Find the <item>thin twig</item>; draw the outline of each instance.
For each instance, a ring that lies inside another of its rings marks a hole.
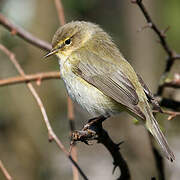
[[[162,78],[166,77],[166,75],[170,70],[174,63],[174,60],[179,59],[180,59],[180,54],[178,54],[173,50],[169,47],[168,43],[167,43],[165,34],[166,30],[164,31],[159,30],[159,29],[155,23],[152,20],[147,10],[142,2],[142,0],[131,0],[131,2],[137,4],[144,16],[148,24],[150,24],[150,26],[149,26],[157,35],[159,39],[160,43],[165,51],[168,57],[167,60],[166,66]],[[166,86],[159,86],[158,88],[157,95],[162,95],[163,91]]]
[[[56,135],[53,130],[51,126],[47,115],[46,112],[45,108],[40,98],[32,84],[29,82],[28,81],[27,85],[32,94],[35,99],[37,103],[40,108],[44,120],[47,128],[48,129],[49,141],[55,141],[58,147],[63,151],[73,164],[78,170],[79,172],[85,180],[87,180],[88,179],[84,173],[83,172],[78,165],[71,156],[69,152],[66,150],[64,146],[60,140]],[[25,77],[26,75],[25,73],[19,64],[15,57],[15,55],[2,45],[0,43],[0,49],[9,57],[11,61],[14,65],[21,76]]]
[[[74,113],[74,109],[72,101],[68,95],[67,99],[67,103],[68,115],[68,117],[70,128],[71,133],[70,131],[71,135],[72,133],[75,129],[75,125],[74,118],[75,120]],[[76,144],[72,144],[74,145],[71,145],[71,154],[75,161],[77,162],[78,158],[77,160],[77,149]],[[79,178],[77,169],[73,166],[72,165],[73,175],[73,180],[78,180]]]
[[[54,0],[58,15],[59,21],[61,26],[65,24],[66,23],[65,20],[64,10],[61,0]]]
[[[159,88],[170,87],[176,88],[180,88],[180,73],[175,73],[173,79],[170,79],[166,78],[165,82],[162,83],[162,86],[161,84]]]
[[[175,53],[169,46],[166,40],[165,32],[167,29],[164,31],[159,30],[159,29],[155,23],[152,20],[147,10],[142,2],[142,0],[131,0],[131,2],[137,4],[144,16],[147,22],[150,26],[149,27],[155,32],[159,39],[161,45],[165,51],[168,57],[167,60],[165,69],[163,74],[161,78],[163,81],[158,87],[157,95],[162,97],[163,91],[166,86],[163,85],[168,73],[171,69],[174,63],[175,59],[179,59],[179,54]],[[160,154],[155,147],[153,143],[151,143],[157,167],[158,171],[159,179],[161,179],[163,180],[165,176],[164,173],[163,157]],[[173,116],[171,114],[170,119],[171,119],[175,116]],[[159,163],[160,162],[162,163]]]
[[[75,130],[74,113],[74,109],[72,101],[68,95],[67,100],[68,118],[69,121],[71,134],[73,134],[71,133]],[[62,26],[66,23],[65,18],[63,6],[61,0],[54,0],[57,11],[60,24]],[[71,147],[71,154],[75,161],[77,162],[77,148],[74,143]],[[79,180],[78,172],[76,168],[73,166],[72,165],[73,176],[73,180]]]
[[[176,112],[172,111],[163,110],[163,112],[161,113],[169,115],[168,120],[172,120],[173,119],[177,116],[180,116],[180,112]],[[158,113],[160,112],[156,110],[152,110],[154,111],[153,112]]]
[[[131,0],[132,2],[137,4],[144,16],[148,24],[151,24],[151,26],[148,26],[153,29],[158,36],[163,47],[168,56],[172,58],[173,57],[174,57],[173,51],[172,51],[167,43],[166,38],[165,40],[165,36],[162,31],[160,31],[156,25],[152,20],[150,16],[142,2],[142,0]]]
[[[0,86],[5,86],[17,84],[30,82],[35,81],[36,81],[39,86],[41,82],[41,81],[45,80],[54,79],[60,79],[60,73],[58,72],[40,72],[42,73],[30,74],[32,75],[18,76],[4,79],[0,79]]]
[[[0,168],[2,172],[7,180],[12,180],[12,177],[11,176],[5,167],[1,160],[0,161]]]
[[[164,81],[158,86],[158,88],[157,95],[160,96],[162,95],[164,88],[169,86],[178,88],[177,80],[176,82],[169,82],[167,83],[165,82],[167,74],[171,69],[174,63],[175,59],[179,59],[179,54],[177,54],[171,49],[170,48],[166,40],[165,31],[160,31],[157,26],[152,20],[150,16],[142,2],[142,0],[131,0],[132,2],[137,4],[144,16],[148,24],[150,24],[150,26],[148,27],[152,28],[159,38],[161,46],[162,46],[168,56],[166,66],[163,74],[161,79]],[[159,179],[160,179],[164,180],[165,178],[164,169],[163,158],[155,147],[153,143],[151,143],[152,148],[157,166]],[[167,111],[163,113],[165,113],[170,115],[168,119],[172,119],[180,113],[174,112]],[[161,102],[162,104],[162,101]]]
[[[41,49],[48,51],[51,49],[51,45],[48,43],[44,41],[39,39],[40,38],[37,38],[28,32],[23,29],[24,28],[19,27],[8,20],[8,18],[7,18],[0,13],[0,24],[10,31],[12,35],[16,35],[20,37],[31,44],[35,45],[36,46]]]
[[[0,86],[6,86],[11,85],[24,83],[36,81],[39,86],[41,82],[45,80],[56,79],[60,79],[60,73],[56,71],[52,72],[42,72],[34,74],[26,75],[25,77],[19,76],[12,77],[4,79],[0,79]],[[174,79],[166,81],[162,84],[162,86],[176,88],[180,88],[180,78],[175,78]],[[176,74],[179,76],[177,77],[180,77],[180,74]],[[74,119],[75,118],[70,118],[70,119]],[[72,117],[72,115],[70,116]]]

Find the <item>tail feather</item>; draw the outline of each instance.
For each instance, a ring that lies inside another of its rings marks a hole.
[[[172,162],[174,159],[175,161],[175,157],[169,146],[167,141],[165,137],[160,129],[158,124],[151,111],[149,107],[149,104],[148,107],[146,109],[147,114],[146,117],[146,126],[148,130],[149,130],[160,146],[162,151],[166,158]]]

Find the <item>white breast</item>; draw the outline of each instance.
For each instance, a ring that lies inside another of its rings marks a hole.
[[[65,59],[59,61],[60,66],[60,70],[61,76],[65,83],[69,96],[75,101],[79,104],[91,114],[95,116],[102,115],[106,116],[113,113],[116,108],[114,108],[114,104],[115,105],[111,98],[110,98],[106,96],[96,88],[88,83],[84,80],[76,75],[71,71],[71,64]]]

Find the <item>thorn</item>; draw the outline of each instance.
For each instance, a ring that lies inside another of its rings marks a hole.
[[[112,172],[113,175],[115,171],[118,166],[116,165],[115,164]],[[113,164],[114,164],[114,163],[113,162]]]
[[[120,149],[120,145],[124,143],[124,141],[122,141],[118,143],[117,142],[116,146],[119,150]]]
[[[163,37],[166,38],[166,34],[170,28],[170,26],[168,26],[162,31],[161,32]]]
[[[71,154],[72,149],[73,145],[74,144],[70,144],[69,153]]]
[[[141,32],[145,29],[147,28],[151,28],[152,27],[152,23],[147,23],[147,24],[141,27],[137,30],[137,32]]]

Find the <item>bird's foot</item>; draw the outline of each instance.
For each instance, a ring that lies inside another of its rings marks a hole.
[[[79,141],[83,142],[88,145],[91,145],[93,140],[97,140],[98,138],[98,133],[101,128],[102,130],[102,123],[106,118],[107,120],[107,118],[101,115],[101,116],[90,119],[87,124],[85,124],[83,128],[81,129],[83,130],[77,130],[72,133],[71,138],[71,144],[73,144],[77,141]]]

